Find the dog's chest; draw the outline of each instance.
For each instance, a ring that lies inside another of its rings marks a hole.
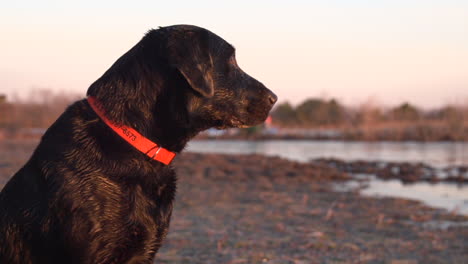
[[[131,183],[122,184],[118,184],[113,187],[101,185],[100,194],[97,198],[100,202],[101,215],[95,215],[93,223],[93,230],[98,230],[92,243],[96,253],[101,252],[106,252],[104,259],[110,260],[110,263],[140,263],[147,263],[141,260],[151,260],[161,245],[163,239],[167,233],[171,215],[176,185],[175,175],[172,171],[168,170],[166,174],[144,175],[148,181],[131,181]]]
[[[140,245],[140,251],[131,258],[135,259],[150,257],[154,257],[168,231],[170,219],[172,213],[173,203],[176,187],[176,179],[173,171],[168,171],[157,184],[144,186],[140,185],[135,186],[132,191],[132,198],[129,207],[129,216],[131,225],[128,226],[127,241],[131,241],[128,246]]]

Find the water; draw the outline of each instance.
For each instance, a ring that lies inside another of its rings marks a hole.
[[[249,154],[253,153],[271,156],[278,156],[296,161],[306,162],[312,159],[321,158],[336,158],[348,161],[355,160],[405,162],[422,162],[435,167],[443,167],[457,165],[468,165],[468,143],[458,142],[432,142],[428,143],[410,142],[354,142],[332,141],[294,140],[244,141],[240,140],[201,140],[189,142],[188,151],[236,154]],[[419,183],[405,185],[396,180],[384,181],[371,176],[367,180],[367,187],[360,192],[364,195],[400,197],[419,200],[429,205],[468,215],[468,186],[458,186],[454,184],[441,183],[437,184]],[[354,184],[350,182],[346,184]]]
[[[443,167],[451,165],[468,165],[468,143],[464,142],[432,142],[428,143],[410,142],[357,142],[335,141],[297,140],[278,140],[256,141],[232,140],[197,140],[189,143],[188,150],[196,152],[231,153],[232,154],[247,154],[254,153],[272,156],[278,156],[292,160],[304,162],[318,158],[336,158],[348,161],[355,160],[405,162],[423,162],[435,167]]]
[[[358,174],[354,177],[359,180],[353,180],[345,182],[341,182],[334,184],[334,190],[342,192],[360,190],[361,195],[383,197],[398,197],[422,201],[428,205],[434,207],[447,209],[449,211],[468,215],[468,188],[466,187],[451,183],[441,183],[433,184],[425,182],[410,184],[404,184],[398,180],[381,180],[372,175],[366,174]]]
[[[450,211],[456,212],[468,215],[468,188],[459,186],[455,184],[443,183],[436,184],[420,183],[408,185],[409,184],[404,185],[401,181],[395,180],[384,181],[375,179],[369,181],[369,186],[365,189],[361,191],[361,194],[373,196],[385,196],[396,197],[394,196],[423,201],[427,204],[434,207],[444,208]]]

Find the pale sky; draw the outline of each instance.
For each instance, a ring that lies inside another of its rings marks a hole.
[[[138,42],[148,29],[175,24],[192,24],[204,27],[218,34],[236,47],[238,64],[248,73],[262,82],[279,96],[280,101],[289,101],[296,104],[308,97],[317,96],[335,97],[349,105],[357,105],[371,99],[387,105],[408,101],[422,107],[434,107],[449,103],[468,103],[468,0],[400,0],[384,1],[360,0],[218,1],[63,1],[44,1],[4,1],[0,6],[0,93],[25,95],[33,88],[46,88],[85,95],[87,88],[120,56]]]

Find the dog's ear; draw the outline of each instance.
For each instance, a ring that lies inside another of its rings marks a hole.
[[[208,97],[212,97],[214,93],[213,66],[212,60],[209,53],[207,34],[202,34],[199,32],[186,32],[184,34],[172,39],[169,43],[169,62],[173,67],[177,68],[184,77],[190,86],[197,92],[203,96]]]
[[[196,91],[202,95],[206,97],[212,97],[214,94],[214,82],[212,76],[212,72],[211,67],[206,67],[203,62],[200,63],[195,61],[193,57],[187,57],[180,62],[177,66],[178,69],[185,78],[191,87]]]

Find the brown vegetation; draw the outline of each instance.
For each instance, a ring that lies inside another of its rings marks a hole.
[[[452,105],[430,110],[423,110],[407,102],[392,108],[385,108],[369,102],[355,108],[345,106],[335,99],[328,100],[312,98],[307,100],[295,107],[287,102],[280,104],[272,111],[273,125],[282,128],[298,128],[320,130],[332,130],[339,133],[333,133],[333,139],[356,140],[376,141],[380,140],[449,141],[468,141],[468,106]],[[76,100],[80,97],[74,94],[56,93],[44,89],[32,91],[26,99],[20,99],[11,100],[4,95],[0,95],[0,137],[38,137],[50,126],[71,102]],[[257,127],[241,131],[233,137],[248,138],[262,138],[262,130]],[[275,137],[273,134],[266,137]],[[317,138],[328,138],[321,136]],[[300,135],[296,137],[304,137]]]
[[[334,99],[329,100],[317,99],[308,99],[295,108],[287,102],[279,105],[273,110],[272,114],[275,125],[284,128],[294,127],[299,128],[322,129],[332,129],[340,132],[340,139],[355,140],[402,140],[435,141],[441,140],[462,141],[468,140],[468,106],[450,105],[436,109],[428,110],[423,110],[407,103],[388,109],[376,106],[372,103],[366,103],[357,108],[346,107]]]
[[[255,155],[244,156],[184,153],[176,158],[175,163],[179,175],[177,196],[169,234],[154,263],[272,263],[302,263],[465,263],[468,256],[466,241],[468,234],[467,217],[427,207],[418,202],[402,199],[363,197],[357,191],[335,192],[332,185],[348,180],[350,176],[324,164],[303,164],[278,158]],[[0,141],[0,189],[14,171],[18,170],[33,150],[38,141]]]
[[[39,89],[30,92],[26,99],[9,100],[6,95],[0,95],[0,139],[4,137],[36,137],[41,135],[58,117],[70,103],[80,98],[74,94],[56,93],[46,89]]]

